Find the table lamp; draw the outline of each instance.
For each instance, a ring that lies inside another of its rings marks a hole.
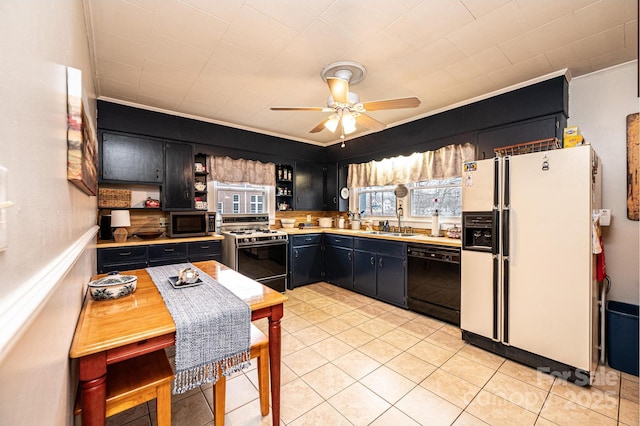
[[[125,227],[131,226],[130,221],[130,215],[128,210],[113,210],[111,213],[111,227],[117,228],[113,234],[116,242],[125,242],[127,238],[128,233]]]

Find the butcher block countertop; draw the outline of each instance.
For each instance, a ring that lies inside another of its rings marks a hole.
[[[113,240],[98,240],[96,246],[98,248],[106,248],[121,247],[145,245],[168,244],[174,243],[193,242],[212,241],[225,239],[222,235],[208,235],[210,236],[174,238],[163,237],[152,239],[144,239],[134,236],[129,238],[124,242],[120,243]]]
[[[335,234],[356,237],[362,237],[396,241],[410,243],[429,244],[453,247],[461,247],[461,240],[444,237],[431,237],[425,234],[416,234],[409,236],[403,236],[388,234],[377,234],[372,231],[331,228],[310,227],[301,229],[295,228],[278,228],[278,230],[283,231],[290,235],[298,235],[322,233]]]

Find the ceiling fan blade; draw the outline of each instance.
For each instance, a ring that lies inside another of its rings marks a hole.
[[[402,98],[386,100],[374,101],[361,103],[366,111],[370,111],[391,109],[414,108],[419,106],[422,102],[416,97],[410,97],[406,98]]]
[[[348,97],[349,93],[349,82],[341,78],[333,77],[327,77],[327,83],[328,83],[333,100],[338,103],[349,104],[349,99]]]
[[[310,131],[309,133],[317,133],[321,131],[325,128],[325,123],[330,119],[328,118],[321,122]]]
[[[334,110],[329,108],[323,107],[272,107],[269,109],[276,111],[298,111],[296,110],[303,111],[321,111],[330,112]]]
[[[360,124],[369,129],[376,131],[382,130],[387,127],[385,124],[365,114],[361,114],[356,117],[356,121]]]

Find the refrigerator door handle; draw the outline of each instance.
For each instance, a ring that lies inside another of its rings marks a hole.
[[[499,260],[498,256],[494,255],[493,258],[493,308],[493,340],[498,342],[498,336],[499,310]]]
[[[509,261],[506,257],[503,262],[503,323],[503,333],[502,340],[505,344],[509,344]]]
[[[508,156],[504,158],[504,185],[503,204],[504,208],[509,208],[510,204],[510,157]]]
[[[499,204],[499,182],[500,158],[495,158],[494,161],[494,183],[493,198],[493,202],[494,208],[497,208]]]
[[[502,252],[503,256],[507,257],[510,253],[509,246],[509,235],[510,229],[509,222],[510,214],[509,209],[505,209],[502,213]]]
[[[493,223],[492,236],[493,234],[492,241],[492,255],[497,256],[499,253],[499,246],[500,224],[500,213],[498,209],[493,209]]]

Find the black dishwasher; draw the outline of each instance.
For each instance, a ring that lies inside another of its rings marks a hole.
[[[421,245],[421,246],[407,246],[408,263],[407,282],[408,307],[412,310],[456,325],[460,325],[460,306],[461,284],[460,257],[460,249]]]

